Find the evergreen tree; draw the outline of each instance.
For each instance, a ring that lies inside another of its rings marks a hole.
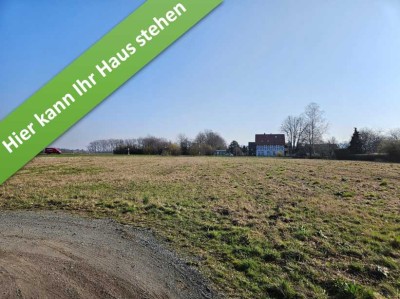
[[[351,154],[363,154],[363,143],[360,137],[360,133],[358,131],[356,127],[355,129],[349,146],[348,149]]]

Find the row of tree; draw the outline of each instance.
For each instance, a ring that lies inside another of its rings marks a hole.
[[[348,146],[336,152],[337,158],[347,159],[348,158],[356,158],[364,155],[365,156],[371,155],[382,154],[387,156],[387,160],[396,161],[400,161],[400,129],[392,130],[388,134],[384,134],[381,132],[368,129],[357,130],[357,128],[355,128],[350,142]],[[369,157],[372,159],[375,157],[371,156]]]
[[[400,129],[390,131],[388,134],[370,129],[355,130],[350,142],[346,143],[338,143],[334,137],[324,141],[324,136],[328,129],[328,123],[324,116],[324,111],[315,103],[310,103],[300,115],[291,115],[286,118],[281,125],[281,131],[287,136],[287,153],[291,156],[308,157],[338,158],[347,159],[354,155],[383,154],[389,156],[393,160],[400,160]],[[157,155],[212,155],[218,150],[226,150],[228,154],[235,156],[249,155],[249,150],[247,146],[242,146],[235,140],[228,145],[221,135],[210,130],[199,132],[193,139],[182,134],[178,136],[177,141],[173,142],[166,139],[152,136],[134,139],[112,139],[92,141],[87,148],[90,153],[138,154]]]
[[[178,144],[180,147],[182,155],[213,155],[216,150],[225,150],[227,147],[226,140],[217,133],[210,130],[206,130],[203,132],[198,133],[196,137],[192,140],[186,136],[182,134],[178,136]]]
[[[87,148],[90,153],[103,153],[126,154],[166,155],[212,155],[217,150],[222,150],[227,148],[225,140],[217,133],[207,129],[206,131],[198,133],[196,137],[193,140],[182,134],[178,136],[178,142],[173,142],[166,139],[152,136],[134,139],[117,139],[97,140],[90,143]]]
[[[288,142],[287,144],[289,156],[301,156],[335,158],[347,159],[356,158],[361,159],[361,155],[369,155],[368,159],[375,159],[377,154],[387,155],[390,160],[400,160],[400,129],[393,130],[386,134],[381,131],[374,130],[366,128],[359,130],[355,129],[352,137],[349,143],[338,143],[334,137],[325,142],[323,137],[328,129],[328,124],[324,116],[324,110],[323,112],[317,103],[311,103],[306,107],[304,112],[297,116],[288,116],[283,122],[281,126],[281,130],[287,137]]]

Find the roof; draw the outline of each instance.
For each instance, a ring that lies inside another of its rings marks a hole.
[[[267,134],[263,133],[265,134],[256,134],[255,139],[256,144],[259,145],[280,145],[285,146],[285,135],[283,134]]]

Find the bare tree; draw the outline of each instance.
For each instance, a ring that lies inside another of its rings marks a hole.
[[[281,131],[285,133],[288,139],[289,143],[289,150],[290,154],[294,153],[298,147],[300,142],[302,142],[307,127],[304,116],[300,115],[301,116],[288,116],[283,122],[281,126]]]
[[[211,146],[214,150],[219,150],[226,149],[227,147],[226,141],[217,133],[210,130],[206,130],[204,133],[206,137],[206,143]]]
[[[90,153],[111,153],[117,148],[123,145],[124,144],[124,140],[118,139],[109,139],[105,140],[98,140],[90,142],[90,143],[87,148]]]
[[[181,154],[184,155],[188,155],[190,154],[190,150],[192,142],[190,140],[187,136],[183,134],[179,134],[177,138],[178,145],[180,146]]]
[[[219,134],[214,132],[210,130],[206,130],[206,131],[198,133],[193,143],[191,151],[191,154],[210,155],[212,155],[215,150],[219,150],[226,149],[227,147],[226,142]]]
[[[160,155],[164,152],[163,151],[167,150],[170,143],[165,139],[152,136],[149,136],[142,139],[142,145],[144,154],[155,155]]]
[[[324,117],[324,111],[321,110],[318,104],[312,103],[306,107],[305,112],[305,119],[306,125],[305,136],[309,151],[310,158],[314,154],[315,150],[315,144],[322,141],[324,135],[327,131],[328,125]]]
[[[142,137],[135,139],[112,139],[91,141],[87,148],[90,153],[103,153],[126,154],[130,154],[135,155],[139,154],[158,155],[190,155],[212,155],[216,150],[225,149],[227,148],[225,140],[217,133],[210,130],[207,130],[199,133],[193,143],[189,138],[182,134],[178,136],[178,140],[177,144],[166,139],[152,136]],[[238,148],[235,153],[238,155],[242,153],[240,148]]]
[[[104,152],[104,141],[102,140],[91,141],[87,148],[90,153],[100,153]]]
[[[384,139],[384,137],[381,131],[376,131],[371,129],[365,128],[359,132],[362,145],[362,149],[364,153],[377,153],[380,147],[380,146]]]
[[[396,141],[400,141],[400,128],[396,129],[394,129],[389,132],[389,138]]]
[[[127,139],[123,141],[123,146],[125,146],[131,148],[136,148],[137,146],[137,140],[133,138],[131,139]]]

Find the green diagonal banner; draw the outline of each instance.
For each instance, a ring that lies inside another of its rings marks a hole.
[[[118,25],[88,50],[21,105],[21,106],[0,122],[0,185],[11,176],[95,107],[188,30],[220,4],[223,0],[149,0]]]

